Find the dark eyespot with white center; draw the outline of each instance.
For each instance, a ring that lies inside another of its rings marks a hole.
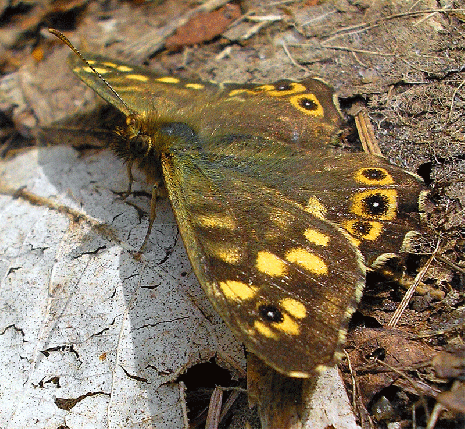
[[[362,175],[369,180],[375,181],[379,181],[384,180],[387,176],[386,172],[383,170],[376,168],[367,168],[363,170]]]
[[[371,215],[375,216],[379,216],[387,214],[389,201],[385,195],[381,194],[373,194],[368,196],[363,200],[364,212]]]
[[[268,304],[266,305],[262,305],[258,308],[259,314],[262,319],[263,320],[267,322],[274,323],[279,323],[283,322],[284,318],[282,313],[277,307],[273,305]]]
[[[360,222],[355,222],[352,227],[352,233],[357,237],[362,237],[368,235],[372,229],[372,225],[368,222],[358,221]]]
[[[319,107],[315,101],[309,98],[301,98],[299,101],[299,105],[304,109],[308,111],[313,111],[318,109]]]
[[[276,85],[276,90],[279,91],[288,91],[293,89],[291,83],[289,82],[281,82]]]

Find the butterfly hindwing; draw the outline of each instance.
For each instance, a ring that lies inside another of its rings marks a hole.
[[[381,157],[363,153],[352,153],[323,150],[309,150],[289,145],[283,142],[255,136],[234,135],[225,137],[213,138],[200,144],[201,154],[206,160],[205,164],[209,171],[217,171],[229,175],[239,171],[257,184],[277,191],[288,199],[298,203],[307,211],[336,223],[347,231],[351,236],[353,244],[359,247],[370,265],[383,255],[399,252],[402,248],[406,237],[419,228],[420,222],[419,210],[424,186],[419,178],[387,162]],[[188,142],[184,151],[193,144]]]

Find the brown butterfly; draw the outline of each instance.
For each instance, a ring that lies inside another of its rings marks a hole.
[[[339,360],[349,320],[361,296],[365,281],[366,264],[378,263],[406,246],[412,231],[417,231],[424,186],[418,177],[390,164],[383,158],[364,153],[352,153],[333,150],[342,122],[333,88],[316,78],[296,82],[285,80],[263,85],[213,84],[160,75],[119,61],[85,53],[70,59],[72,70],[103,98],[127,116],[127,125],[111,148],[128,163],[129,171],[134,166],[145,172],[149,181],[165,185],[195,274],[216,310],[246,347],[274,369],[289,377],[310,377]],[[69,41],[58,32],[52,31],[70,46]]]

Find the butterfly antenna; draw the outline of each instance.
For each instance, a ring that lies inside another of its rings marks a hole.
[[[49,28],[49,32],[54,35],[70,48],[100,79],[108,88],[115,96],[127,109],[127,110],[133,114],[135,113],[120,96],[114,89],[106,80],[88,61],[80,52],[78,49],[73,46],[73,45],[65,35],[59,31],[55,29]]]

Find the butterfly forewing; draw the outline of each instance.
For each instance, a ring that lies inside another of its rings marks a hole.
[[[125,113],[155,112],[159,121],[188,123],[200,137],[207,139],[213,135],[258,135],[289,142],[293,145],[316,149],[324,147],[335,141],[342,122],[332,88],[320,80],[310,78],[299,83],[284,80],[268,85],[246,84],[216,84],[208,82],[193,81],[149,72],[143,68],[85,53],[86,59],[116,91],[133,112],[128,111],[95,73],[77,57],[71,56],[69,62],[74,72],[87,84],[97,90],[99,95]]]

